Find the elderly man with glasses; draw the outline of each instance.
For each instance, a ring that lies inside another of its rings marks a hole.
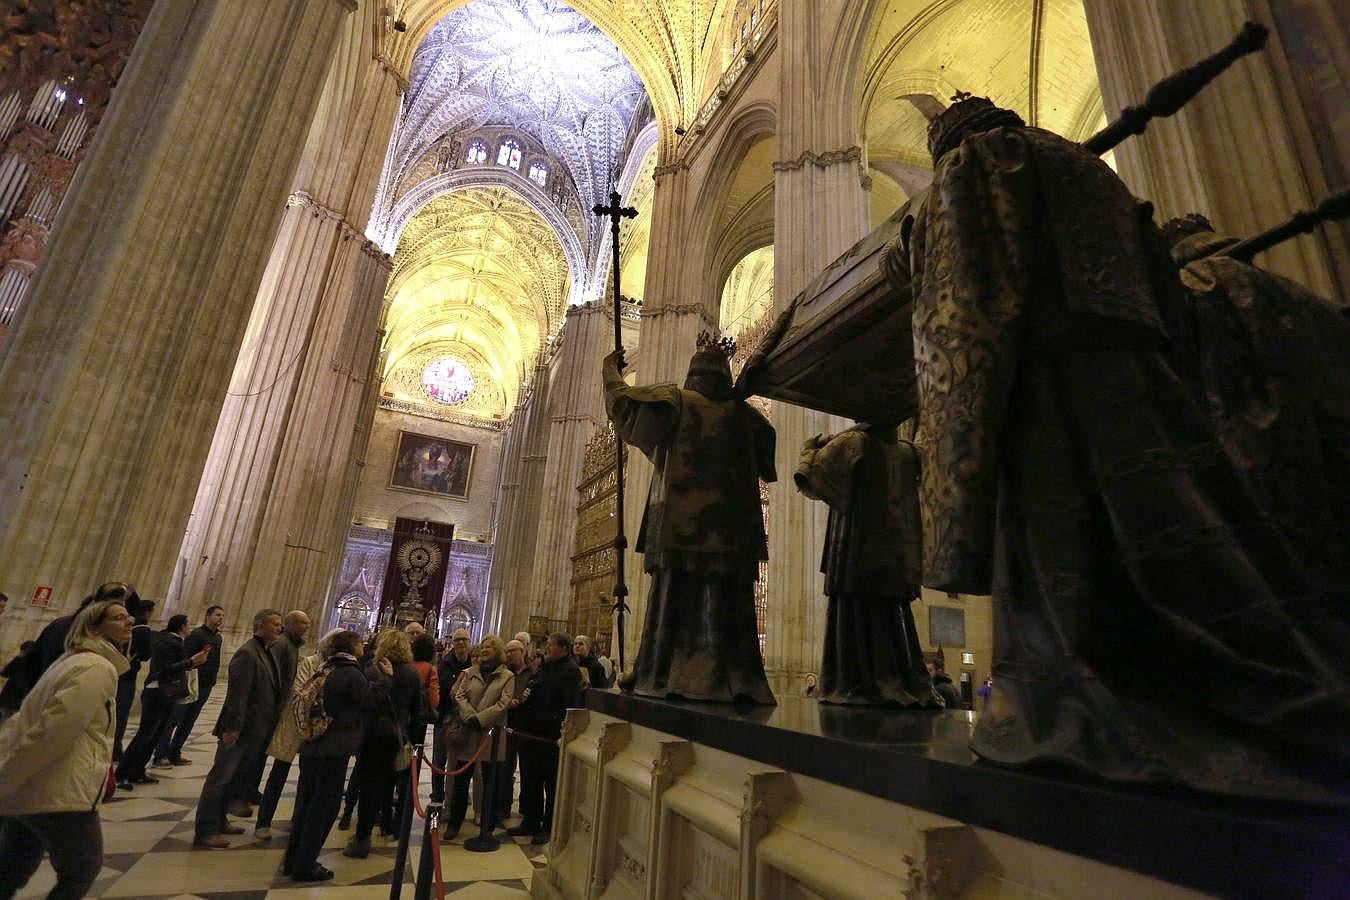
[[[442,656],[438,669],[440,695],[439,720],[433,734],[433,765],[438,769],[444,769],[447,761],[447,751],[441,726],[446,716],[455,713],[454,686],[461,673],[473,663],[469,631],[461,628],[452,632],[450,649]],[[433,773],[431,779],[431,801],[443,803],[445,796],[445,777]]]

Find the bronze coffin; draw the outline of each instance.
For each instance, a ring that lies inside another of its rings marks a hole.
[[[881,263],[884,254],[898,241],[905,207],[833,262],[797,296],[785,314],[792,316],[785,332],[772,327],[753,356],[753,372],[746,380],[751,393],[858,420],[890,419],[898,422],[917,414],[911,326],[912,301],[907,291],[896,289],[885,277]]]

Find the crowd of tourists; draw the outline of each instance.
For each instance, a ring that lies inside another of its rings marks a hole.
[[[255,840],[271,841],[273,821],[292,768],[298,765],[298,781],[281,871],[296,882],[326,881],[335,874],[317,860],[332,827],[353,832],[342,854],[359,859],[370,854],[374,829],[393,836],[407,797],[407,772],[415,745],[425,745],[430,759],[431,801],[445,804],[443,840],[453,840],[464,827],[472,798],[480,828],[505,828],[519,787],[518,824],[504,830],[543,845],[551,834],[562,723],[567,709],[581,705],[584,686],[612,686],[614,669],[584,635],[550,634],[539,644],[525,631],[506,641],[491,635],[474,644],[467,630],[458,629],[443,644],[416,623],[366,636],[339,628],[324,634],[310,654],[301,653],[311,624],[304,612],[261,609],[251,617],[251,637],[232,653],[226,669],[225,694],[214,729],[216,750],[197,805],[193,846],[205,850],[229,848],[231,836],[245,834],[250,819]],[[155,606],[123,582],[110,582],[85,598],[77,613],[54,620],[5,667],[0,706],[0,886],[0,900],[16,895],[48,855],[58,879],[49,897],[84,897],[103,864],[100,806],[115,793],[158,782],[154,770],[191,764],[181,750],[220,677],[223,608],[211,605],[195,629],[184,614],[171,615],[157,632],[148,625]],[[124,749],[123,742],[143,664],[139,724]]]

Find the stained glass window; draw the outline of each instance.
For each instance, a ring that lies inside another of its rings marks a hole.
[[[465,159],[469,164],[482,163],[486,161],[488,154],[487,146],[481,141],[476,140],[471,142],[468,146]]]
[[[543,164],[539,162],[532,162],[529,168],[529,178],[541,187],[545,186],[547,177],[547,167]]]
[[[521,147],[514,139],[508,138],[501,142],[497,158],[497,164],[510,167],[519,171],[521,160]]]
[[[423,387],[430,398],[440,403],[451,405],[460,404],[467,400],[474,387],[474,379],[467,365],[461,361],[452,357],[440,357],[429,362],[424,370],[422,378]]]

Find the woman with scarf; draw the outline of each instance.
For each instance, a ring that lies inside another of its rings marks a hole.
[[[119,601],[92,602],[75,616],[66,638],[66,653],[47,669],[24,700],[19,712],[0,726],[0,878],[0,897],[13,897],[38,869],[45,851],[50,857],[58,879],[48,898],[80,898],[88,892],[103,865],[103,840],[98,808],[105,798],[116,725],[116,693],[119,675],[130,667],[118,647],[130,641],[133,621],[125,606]]]

